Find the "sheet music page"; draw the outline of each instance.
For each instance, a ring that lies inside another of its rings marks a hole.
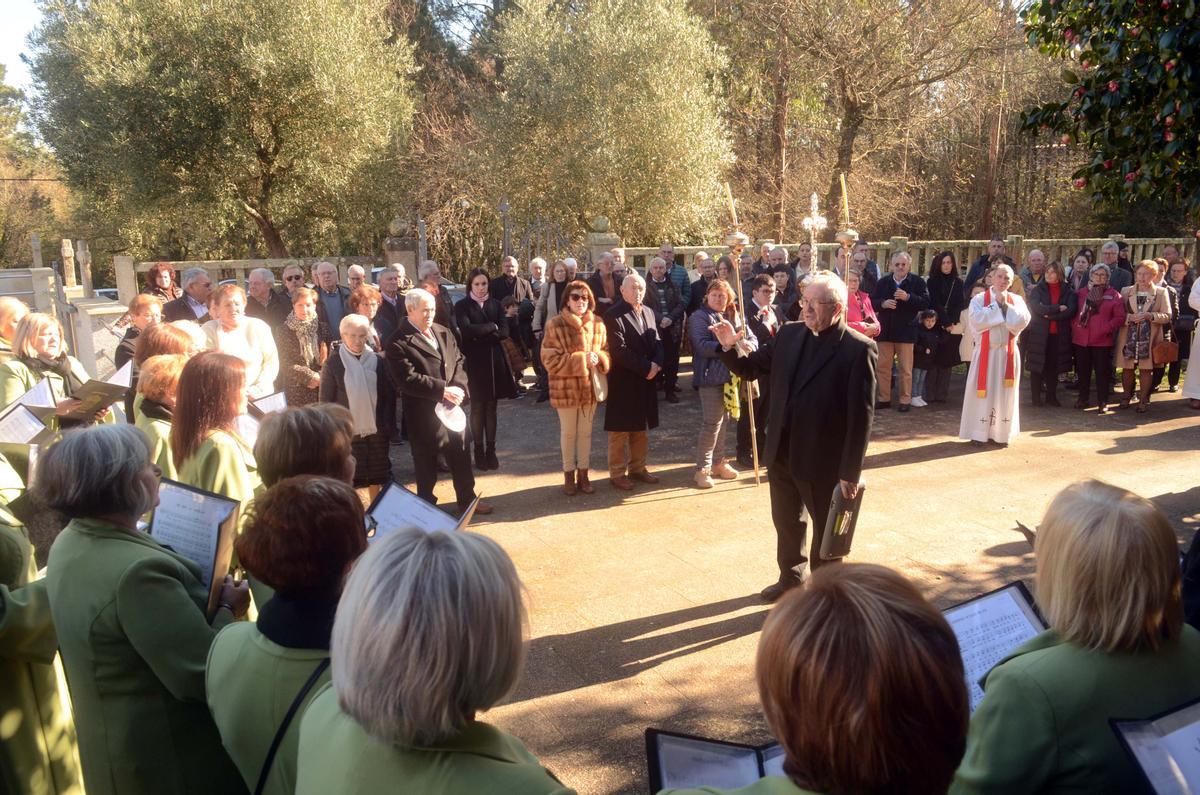
[[[132,360],[128,361],[111,376],[105,382],[129,388],[133,386],[132,381]]]
[[[46,427],[26,406],[18,404],[12,411],[0,419],[0,443],[28,444]]]
[[[783,767],[785,755],[784,751],[780,745],[775,744],[762,751],[763,765],[766,776],[776,776],[787,777]]]
[[[259,429],[259,421],[248,415],[239,415],[236,421],[236,428],[238,433],[246,443],[252,450],[255,446]]]
[[[24,406],[56,409],[57,401],[52,386],[48,378],[43,378],[39,383],[15,401]]]
[[[206,589],[211,587],[214,563],[220,536],[221,525],[236,507],[236,503],[215,495],[208,495],[185,489],[165,481],[160,485],[159,494],[160,502],[154,511],[150,534],[159,542],[170,547],[177,553],[197,563],[201,571],[202,581]]]
[[[1163,737],[1150,721],[1117,724],[1118,728],[1140,767],[1151,784],[1156,795],[1192,795],[1200,791],[1197,787],[1197,782],[1193,781],[1190,788],[1181,768],[1172,758],[1172,754],[1163,742]]]
[[[1173,773],[1181,776],[1187,784],[1189,793],[1200,793],[1200,705],[1195,705],[1157,721],[1156,726],[1165,733],[1159,743],[1173,763]]]
[[[259,399],[252,401],[253,405],[264,414],[282,411],[287,408],[287,403],[286,398],[283,392],[277,392]]]
[[[706,741],[660,735],[657,739],[662,784],[664,788],[695,788],[699,787],[736,788],[751,784],[760,779],[758,755],[754,749],[731,746]]]
[[[373,521],[376,527],[373,535],[369,536],[369,541],[374,541],[390,532],[407,527],[417,527],[428,533],[439,531],[453,532],[457,524],[453,517],[398,485],[388,484],[375,506],[371,510],[368,518]]]
[[[985,694],[979,682],[996,664],[1021,644],[1041,633],[1042,626],[1036,615],[1015,588],[1005,588],[971,602],[944,610],[944,615],[956,635],[961,651],[972,713],[977,707]]]

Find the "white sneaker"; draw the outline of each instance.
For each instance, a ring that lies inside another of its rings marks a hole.
[[[714,485],[710,471],[706,469],[698,469],[695,474],[695,484],[697,488],[704,489],[711,489]]]
[[[918,408],[926,407],[928,405],[924,399],[918,396],[912,398],[911,405]]]

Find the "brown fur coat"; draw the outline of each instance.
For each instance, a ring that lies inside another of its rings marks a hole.
[[[610,365],[606,329],[602,320],[589,311],[581,319],[565,309],[546,323],[541,346],[541,357],[548,374],[551,404],[555,408],[573,408],[596,404],[587,362],[587,353],[597,353],[600,371],[608,373]]]

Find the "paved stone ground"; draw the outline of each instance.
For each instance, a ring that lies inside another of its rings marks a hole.
[[[753,660],[766,608],[756,593],[776,577],[767,485],[756,487],[750,474],[702,493],[690,486],[699,404],[686,379],[682,404],[662,404],[663,425],[651,434],[651,468],[664,478],[658,487],[641,485],[630,495],[612,490],[605,477],[605,437],[599,416],[593,440],[596,494],[567,498],[560,492],[557,414],[530,396],[500,407],[500,471],[481,474],[478,485],[497,512],[472,528],[498,540],[512,555],[528,589],[531,633],[526,671],[513,697],[486,717],[522,739],[565,783],[583,793],[643,792],[647,790],[643,732],[648,725],[753,743],[768,740],[753,681]],[[889,564],[917,581],[942,608],[1018,578],[1032,578],[1033,555],[1014,522],[1036,526],[1049,500],[1062,486],[1086,477],[1099,477],[1153,498],[1169,514],[1183,544],[1200,525],[1200,416],[1175,395],[1157,394],[1146,416],[1127,411],[1105,418],[1089,412],[1022,406],[1023,433],[1010,448],[979,448],[957,441],[958,405],[877,415],[867,463],[868,490],[851,560]],[[411,460],[405,447],[395,449],[400,479],[411,478]],[[437,486],[440,498],[453,499],[449,482]],[[961,374],[951,394],[962,395]]]

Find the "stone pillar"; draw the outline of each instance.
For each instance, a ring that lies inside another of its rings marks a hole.
[[[389,226],[389,236],[383,242],[384,265],[400,264],[404,267],[405,275],[409,281],[415,283],[419,252],[419,241],[410,234],[409,223],[398,217],[393,219]]]
[[[118,292],[119,302],[127,306],[138,293],[138,285],[133,256],[118,255],[113,257],[113,264]]]
[[[610,222],[605,216],[597,216],[592,223],[592,230],[587,236],[586,241],[589,253],[590,262],[588,263],[589,269],[594,269],[596,263],[602,254],[620,246],[620,237],[610,231]]]
[[[78,261],[83,289],[83,295],[87,298],[93,298],[95,295],[91,266],[92,262],[90,250],[86,240],[79,240],[76,244],[76,257]]]
[[[62,272],[63,282],[64,288],[74,287],[76,284],[75,263],[76,259],[74,247],[72,241],[68,238],[63,238],[60,244],[60,250],[63,265]]]
[[[30,242],[31,244],[31,268],[36,269],[45,267],[42,255],[40,236],[36,233],[32,233]]]

